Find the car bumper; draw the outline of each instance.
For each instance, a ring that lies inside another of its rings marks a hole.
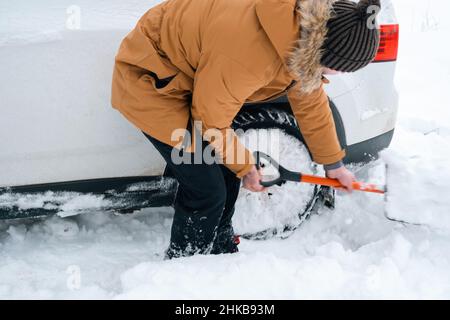
[[[344,159],[344,164],[355,163],[367,163],[377,159],[379,152],[388,147],[392,140],[394,134],[394,130],[390,130],[390,131],[370,139],[366,140],[362,142],[350,145],[346,147],[346,156]]]

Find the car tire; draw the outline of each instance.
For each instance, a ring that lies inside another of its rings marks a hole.
[[[296,229],[311,213],[320,193],[320,188],[311,185],[289,182],[279,186],[271,187],[268,191],[261,193],[252,193],[244,189],[241,190],[236,206],[236,211],[233,222],[236,233],[248,239],[266,239],[275,235],[284,236],[289,232]],[[295,117],[290,113],[280,108],[261,106],[257,108],[244,109],[234,118],[233,127],[243,143],[252,151],[262,151],[269,154],[282,165],[291,170],[312,174],[317,174],[322,169],[314,164],[298,127]],[[269,143],[265,140],[273,140]]]

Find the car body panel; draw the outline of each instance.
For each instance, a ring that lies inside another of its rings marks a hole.
[[[327,93],[337,108],[344,124],[347,145],[355,144],[375,137],[394,129],[397,117],[398,103],[398,95],[394,84],[395,62],[388,62],[384,63],[372,63],[364,69],[352,74],[336,76],[331,78],[331,83],[326,89]],[[336,90],[336,87],[340,88],[347,87],[350,89],[341,94],[342,90]]]
[[[53,33],[41,33],[39,38],[9,38],[15,41],[0,41],[0,60],[8,62],[2,64],[0,95],[0,151],[0,187],[9,187],[80,180],[142,176],[161,176],[165,169],[165,162],[138,129],[134,127],[110,106],[110,89],[114,57],[120,42],[129,29],[106,29],[102,27],[94,30],[63,30]],[[395,125],[398,99],[393,82],[395,63],[375,63],[356,73],[330,77],[331,83],[326,89],[340,115],[345,131],[347,145],[358,144],[391,131]],[[395,21],[395,16],[387,5],[381,20],[391,23]],[[140,8],[137,14],[127,13],[134,21],[142,13]],[[24,35],[28,33],[26,25],[19,28]],[[383,5],[390,2],[382,1]]]
[[[5,85],[0,86],[1,107],[0,128],[0,136],[4,137],[0,142],[0,186],[9,186],[122,176],[157,175],[164,171],[164,161],[140,131],[135,128],[110,106],[110,95],[111,79],[114,57],[118,44],[125,33],[121,31],[70,32],[66,31],[60,39],[44,43],[0,47],[0,59],[9,63],[2,65],[2,77],[5,81]]]

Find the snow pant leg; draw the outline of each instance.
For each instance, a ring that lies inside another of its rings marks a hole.
[[[174,206],[175,212],[171,233],[170,245],[167,254],[168,258],[193,255],[197,253],[204,254],[211,253],[218,229],[230,230],[227,224],[231,224],[231,220],[234,210],[234,204],[239,190],[237,178],[231,179],[229,171],[224,177],[224,170],[220,164],[194,164],[193,159],[190,164],[174,164],[171,158],[172,147],[146,135],[165,160],[171,171],[179,183],[178,189]],[[227,186],[233,180],[233,186]],[[230,189],[230,197],[227,196]]]
[[[235,205],[240,189],[241,180],[237,178],[235,174],[223,165],[221,167],[224,178],[227,191],[227,195],[223,214],[218,227],[217,236],[214,243],[213,249],[211,253],[216,254],[237,252],[238,250],[234,238],[235,234],[232,225],[232,220],[235,210]]]

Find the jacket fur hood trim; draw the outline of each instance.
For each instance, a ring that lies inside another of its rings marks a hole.
[[[300,30],[300,38],[296,42],[295,48],[290,54],[288,58],[288,63],[289,71],[300,81],[300,90],[304,93],[310,93],[320,87],[322,83],[322,67],[320,62],[322,55],[322,46],[326,38],[327,32],[327,23],[332,14],[332,9],[333,3],[337,0],[297,0],[296,5],[296,10],[299,18]]]

